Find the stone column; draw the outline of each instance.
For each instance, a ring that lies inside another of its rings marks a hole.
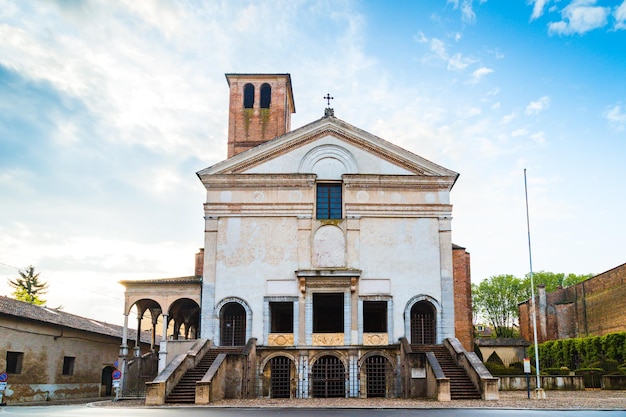
[[[200,334],[202,338],[214,340],[215,338],[216,315],[214,310],[215,306],[216,265],[218,225],[218,219],[214,217],[205,216],[205,243],[203,272],[202,295],[202,299],[200,323]]]
[[[167,356],[167,338],[168,316],[166,313],[162,313],[163,323],[163,329],[162,338],[160,344],[159,353],[159,357],[158,372],[161,373],[166,366]]]

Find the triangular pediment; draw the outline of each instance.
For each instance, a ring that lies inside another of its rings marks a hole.
[[[232,174],[263,173],[269,174],[302,172],[302,160],[317,147],[334,147],[354,156],[356,174],[405,175],[448,177],[456,178],[458,174],[374,135],[332,116],[327,116],[274,139],[247,151],[241,153],[198,172],[198,176]]]

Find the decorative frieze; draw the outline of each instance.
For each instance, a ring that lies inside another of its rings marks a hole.
[[[294,346],[294,335],[291,333],[287,334],[277,333],[269,333],[268,336],[268,346]]]
[[[368,346],[373,346],[388,345],[388,337],[387,333],[363,333],[363,345]]]
[[[344,333],[313,333],[312,344],[314,346],[344,346]]]

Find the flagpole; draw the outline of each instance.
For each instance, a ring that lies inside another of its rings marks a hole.
[[[533,332],[535,356],[536,374],[536,399],[545,398],[545,393],[541,387],[540,372],[539,357],[537,337],[537,325],[535,304],[534,285],[532,262],[531,240],[529,216],[527,183],[526,170],[524,168],[524,182],[525,192],[526,214],[528,237],[528,246],[529,254],[530,274],[529,272],[531,291],[531,315],[533,323]]]

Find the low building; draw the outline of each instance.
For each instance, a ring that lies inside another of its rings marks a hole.
[[[0,372],[5,370],[8,375],[7,387],[3,394],[3,401],[9,404],[53,400],[96,397],[112,395],[112,375],[122,339],[123,326],[114,325],[42,306],[33,305],[0,295],[0,326],[2,333],[0,340]],[[150,334],[144,334],[140,346],[142,353],[150,350]],[[129,339],[136,340],[136,332],[130,332]]]
[[[499,338],[485,337],[483,338],[476,338],[474,342],[476,346],[480,351],[484,362],[491,361],[501,362],[507,367],[511,364],[517,362],[523,362],[523,360],[526,356],[526,350],[531,344],[526,340],[519,338]]]

